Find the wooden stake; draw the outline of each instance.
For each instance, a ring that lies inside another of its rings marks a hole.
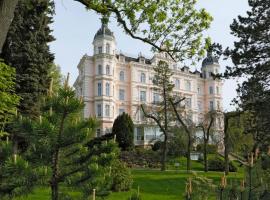
[[[50,83],[49,92],[49,96],[51,97],[52,96],[53,88],[53,78],[52,78]]]
[[[96,189],[93,189],[93,200],[97,199],[95,198],[96,196]]]

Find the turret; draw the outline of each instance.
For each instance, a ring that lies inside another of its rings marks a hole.
[[[219,66],[218,58],[214,56],[213,57],[212,51],[208,51],[207,56],[203,61],[202,64],[201,72],[202,70],[203,78],[204,78],[208,79],[212,77],[211,74],[218,74],[220,69],[220,64]]]

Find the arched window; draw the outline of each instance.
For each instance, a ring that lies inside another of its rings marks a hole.
[[[145,73],[141,73],[140,80],[141,83],[145,83],[146,81],[146,77]]]
[[[125,77],[124,76],[124,71],[120,71],[119,78],[120,81],[124,81]]]
[[[106,75],[110,75],[110,66],[108,64],[106,67]]]
[[[102,73],[102,65],[98,65],[98,75],[101,75]]]
[[[110,54],[110,44],[107,43],[106,46],[106,53],[109,54]]]
[[[108,83],[106,83],[106,96],[110,96],[110,84]]]
[[[98,83],[98,96],[102,96],[102,83]]]

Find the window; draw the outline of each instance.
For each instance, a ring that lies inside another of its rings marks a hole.
[[[106,75],[110,75],[110,66],[108,64],[106,67]]]
[[[185,83],[185,88],[187,91],[191,91],[191,82],[188,80],[186,80]]]
[[[98,104],[97,107],[97,116],[100,117],[102,116],[102,108],[101,104]]]
[[[110,96],[110,84],[108,83],[106,83],[106,96]]]
[[[209,88],[209,94],[213,94],[214,93],[213,88],[211,85]]]
[[[102,83],[98,83],[98,96],[102,96]]]
[[[209,72],[209,78],[213,77],[212,76],[212,72]]]
[[[212,101],[210,101],[210,111],[213,111],[214,109],[214,102]]]
[[[220,103],[221,102],[217,101],[217,109],[220,110]]]
[[[201,94],[201,88],[199,86],[197,89],[197,93],[200,94]]]
[[[146,100],[146,91],[140,91],[140,101],[145,102]]]
[[[124,71],[120,71],[119,75],[119,79],[120,81],[124,81]]]
[[[123,114],[125,111],[125,109],[123,108],[119,108],[119,115]]]
[[[186,98],[185,100],[185,104],[187,108],[191,108],[192,107],[192,103],[191,98]]]
[[[141,83],[145,83],[146,81],[146,77],[145,73],[141,73],[140,80]]]
[[[175,85],[176,89],[178,89],[179,91],[180,87],[180,80],[179,79],[175,79]]]
[[[98,65],[98,75],[102,75],[102,65]]]
[[[119,92],[119,100],[125,100],[125,90],[124,89],[120,89]]]
[[[98,53],[101,54],[102,52],[102,47],[98,47]]]
[[[201,111],[202,111],[202,104],[199,100],[197,107],[198,105],[198,110]]]
[[[110,54],[110,44],[107,43],[106,46],[106,53],[109,54]]]
[[[153,95],[153,103],[155,104],[160,102],[159,95],[159,93],[154,92]]]
[[[144,139],[144,131],[143,127],[138,127],[136,128],[137,130],[137,138],[136,136],[137,141],[145,140]]]
[[[220,87],[216,86],[216,94],[220,95],[219,94],[219,88]]]
[[[110,105],[105,105],[105,115],[106,117],[110,117]]]

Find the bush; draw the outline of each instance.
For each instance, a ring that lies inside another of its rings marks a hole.
[[[217,153],[218,148],[217,145],[209,144],[207,146],[207,153],[209,154],[213,154]],[[204,150],[204,144],[198,144],[196,148],[198,152],[203,152]]]
[[[113,177],[112,178],[112,190],[117,192],[122,191],[126,191],[130,190],[131,187],[133,182],[130,171],[124,163],[120,161],[116,161],[112,167],[112,172],[111,172]]]
[[[159,168],[160,166],[160,156],[159,152],[152,151],[151,149],[146,149],[138,148],[133,151],[122,151],[120,155],[121,160],[125,162],[129,168]]]
[[[157,143],[156,141],[152,147],[152,150],[155,151],[157,151],[161,149],[163,144],[163,142],[161,141],[157,141]]]
[[[132,197],[130,197],[126,200],[142,200],[141,196],[137,193],[133,193],[131,196]]]
[[[124,113],[123,113],[116,118],[113,124],[112,132],[115,136],[116,134],[116,140],[118,143],[120,148],[125,151],[128,150],[132,150],[134,147],[134,126],[133,122],[131,118],[128,114]]]
[[[208,169],[211,171],[224,171],[225,169],[225,162],[221,157],[215,156],[214,158],[210,158],[208,162]],[[230,162],[229,165],[229,171],[232,172],[237,172],[237,168],[234,163]]]

